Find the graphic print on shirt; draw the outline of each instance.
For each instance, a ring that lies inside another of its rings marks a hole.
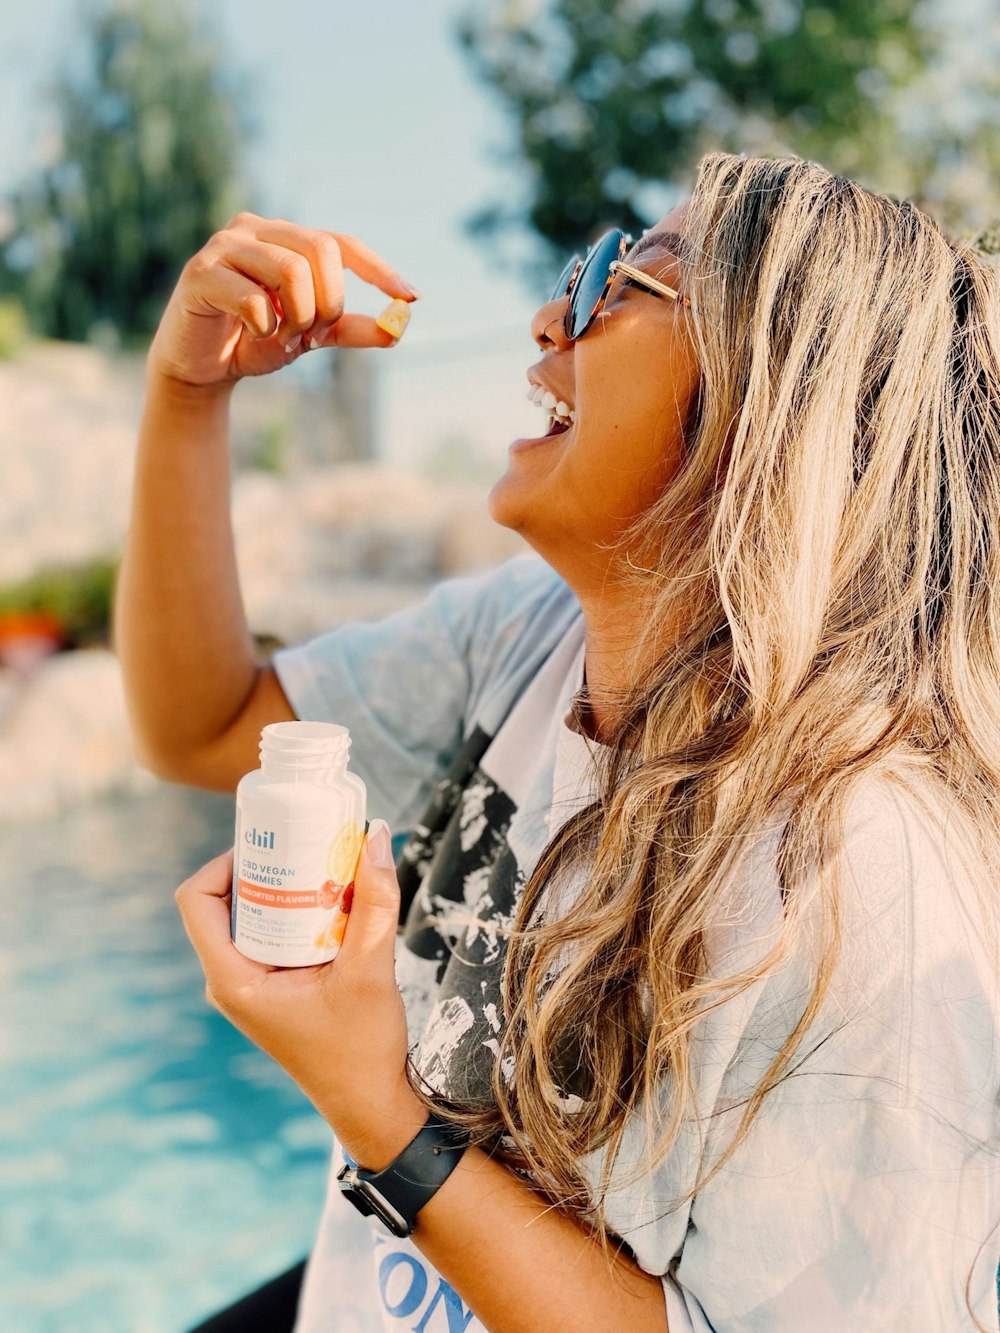
[[[451,1285],[430,1268],[412,1242],[376,1235],[374,1239],[376,1279],[388,1327],[409,1333],[467,1333],[475,1315]]]
[[[512,925],[525,881],[505,838],[516,808],[511,798],[478,764],[492,740],[479,728],[472,732],[445,777],[438,784],[424,820],[419,824],[401,856],[400,883],[410,900],[404,928],[404,945],[417,957],[438,962],[438,991],[418,1057],[421,1073],[437,1089],[464,1101],[490,1097],[490,1080],[502,1020],[500,984],[506,932]]]
[[[477,725],[462,745],[442,778],[438,781],[422,818],[415,825],[402,851],[397,867],[397,876],[401,891],[400,925],[405,925],[410,907],[436,854],[441,838],[453,815],[464,789],[493,738]]]

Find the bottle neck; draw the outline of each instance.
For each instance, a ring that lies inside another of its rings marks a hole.
[[[305,782],[321,785],[334,785],[345,777],[350,748],[350,736],[346,727],[338,724],[295,721],[269,724],[262,729],[259,752],[262,772],[286,781]]]
[[[347,753],[332,755],[301,755],[277,752],[262,748],[260,755],[261,770],[268,776],[291,782],[301,782],[324,786],[332,786],[343,780],[347,771]]]

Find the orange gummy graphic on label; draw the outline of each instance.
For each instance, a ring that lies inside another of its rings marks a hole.
[[[351,900],[353,893],[353,883],[346,887],[343,901],[339,910],[334,913],[330,921],[315,937],[313,941],[314,947],[325,949],[342,945],[347,923]]]

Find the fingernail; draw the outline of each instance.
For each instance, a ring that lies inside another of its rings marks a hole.
[[[418,290],[400,278],[399,281],[401,286],[415,299],[420,299],[420,294]]]
[[[289,354],[296,350],[302,341],[302,335],[298,334],[285,344],[285,351]]]
[[[331,326],[328,325],[317,328],[313,333],[309,339],[307,345],[307,350],[315,350],[322,346]]]
[[[365,843],[367,854],[373,866],[383,869],[394,867],[391,838],[388,824],[383,820],[377,819],[372,821],[369,827]]]

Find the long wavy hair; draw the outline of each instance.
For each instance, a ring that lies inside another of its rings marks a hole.
[[[842,925],[836,860],[847,804],[861,782],[878,773],[906,786],[931,812],[948,810],[950,850],[959,845],[986,912],[995,918],[1000,866],[1000,298],[996,274],[970,247],[952,243],[912,204],[879,196],[810,162],[712,155],[702,160],[687,215],[680,273],[702,377],[678,474],[609,553],[611,574],[642,609],[629,686],[614,697],[614,722],[600,754],[598,799],[565,823],[542,854],[523,894],[504,966],[504,1026],[493,1076],[494,1104],[453,1111],[481,1139],[500,1143],[539,1180],[554,1202],[598,1223],[626,1123],[639,1112],[654,1129],[641,1173],[665,1158],[696,1111],[691,1038],[705,1014],[799,955],[812,959],[808,1004],[744,1105],[731,1143],[685,1197],[714,1174],[745,1136],[768,1093],[786,1073],[821,1007],[835,967]],[[710,966],[712,927],[733,915],[732,886],[748,847],[780,815],[781,922],[769,946],[749,967],[719,975]],[[566,873],[583,866],[582,887],[567,909],[553,915],[544,905]],[[607,1164],[596,1203],[577,1163],[600,1146]]]

